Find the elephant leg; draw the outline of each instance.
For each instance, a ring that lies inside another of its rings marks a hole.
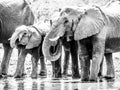
[[[37,78],[38,65],[38,61],[39,59],[38,55],[34,53],[31,58],[32,62],[32,70],[31,77],[33,78]]]
[[[2,75],[7,75],[8,68],[11,55],[13,49],[11,48],[9,44],[3,44],[4,52],[3,60],[2,60],[0,73],[0,77],[2,77]]]
[[[98,77],[102,77],[103,75],[102,76],[103,68],[103,67],[104,55],[100,64],[100,69],[98,75]]]
[[[63,65],[63,76],[65,76],[66,77],[68,73],[67,74],[68,68],[70,57],[70,51],[66,50],[64,50],[65,53]]]
[[[106,64],[107,68],[107,75],[104,77],[107,79],[113,79],[115,77],[115,73],[113,60],[112,57],[112,53],[107,53],[105,54],[106,60],[106,62],[107,66]]]
[[[24,66],[25,58],[27,54],[27,50],[24,49],[24,48],[20,48],[19,47],[20,51],[18,58],[16,71],[14,75],[15,78],[21,78],[23,73]]]
[[[61,70],[61,56],[59,59],[55,61],[51,61],[52,65],[52,67],[53,75],[51,75],[55,78],[61,78],[62,77]]]
[[[24,73],[25,69],[24,71],[24,66],[23,64],[22,71],[22,77],[26,75],[25,71]],[[22,50],[18,49],[18,58],[20,54],[20,51]]]
[[[105,40],[103,39],[98,38],[94,38],[93,45],[92,57],[92,61],[90,69],[90,81],[97,81],[99,71],[100,67],[100,64],[102,60],[104,53],[104,49],[105,45],[104,47],[105,43]]]
[[[85,45],[81,43],[78,42],[79,49],[78,50],[80,63],[81,69],[81,81],[88,81],[89,80],[90,68],[90,58],[89,53]]]
[[[73,41],[70,42],[70,49],[72,62],[72,77],[75,78],[80,78],[79,70],[78,61],[78,47],[77,42],[73,40]]]
[[[44,56],[40,56],[41,69],[39,75],[42,76],[47,76],[47,71],[45,61]]]

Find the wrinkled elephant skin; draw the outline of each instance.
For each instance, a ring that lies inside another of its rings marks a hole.
[[[78,47],[79,45],[79,50],[75,52],[78,52],[81,64],[82,65],[81,70],[81,78],[84,82],[84,80],[97,81],[100,65],[104,56],[104,54],[107,60],[107,77],[114,77],[114,69],[113,62],[111,56],[112,53],[117,52],[120,50],[119,46],[120,44],[120,28],[119,21],[120,23],[119,15],[118,10],[119,12],[120,6],[119,1],[113,1],[113,2],[109,4],[110,5],[104,7],[92,6],[87,7],[87,8],[81,7],[78,9],[67,8],[61,12],[60,16],[57,22],[53,27],[52,34],[50,33],[52,37],[47,38],[52,41],[50,42],[54,42],[65,36],[69,38],[72,34],[67,32],[74,32],[73,33],[73,35],[70,41],[74,40],[77,41]],[[90,63],[90,59],[92,59],[91,65]],[[111,72],[109,71],[112,70]]]

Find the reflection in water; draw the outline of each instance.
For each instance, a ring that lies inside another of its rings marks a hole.
[[[71,80],[73,79],[65,80],[53,80],[48,78],[40,79],[41,78],[37,79],[26,78],[22,80],[17,80],[13,78],[8,78],[6,79],[1,79],[0,82],[0,90],[120,90],[120,82],[114,81],[108,82],[104,80],[103,82],[93,83],[81,83],[80,80]]]
[[[5,90],[9,89],[9,85],[6,81],[4,88],[4,90]]]
[[[24,90],[24,82],[20,82],[19,84],[18,82],[18,90]]]
[[[45,87],[45,86],[44,82],[41,82],[40,85],[40,90],[46,90],[44,89]]]
[[[32,85],[32,90],[38,90],[38,86],[37,82],[33,82]],[[44,90],[43,88],[42,90]]]

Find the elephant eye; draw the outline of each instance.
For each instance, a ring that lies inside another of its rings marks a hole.
[[[24,35],[28,34],[26,33],[25,31]]]
[[[64,24],[68,23],[68,20],[66,20],[65,19]]]

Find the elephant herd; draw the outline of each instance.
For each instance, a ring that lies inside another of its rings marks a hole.
[[[15,46],[18,50],[18,56],[17,67],[14,76],[16,78],[20,78],[24,76],[24,66],[25,58],[28,53],[31,54],[32,68],[31,78],[37,78],[38,74],[37,75],[38,69],[38,62],[40,58],[41,68],[39,75],[42,76],[47,76],[47,70],[45,62],[45,59],[51,61],[52,67],[52,73],[53,71],[52,77],[59,78],[67,76],[68,64],[71,55],[72,78],[81,78],[81,81],[98,81],[100,77],[104,77],[107,79],[111,79],[115,78],[114,66],[113,64],[112,53],[120,51],[120,11],[119,13],[120,7],[120,1],[113,1],[104,6],[99,6],[91,5],[76,7],[67,7],[60,10],[59,13],[58,18],[53,20],[52,18],[50,21],[50,27],[45,29],[41,28],[43,24],[39,25],[38,23],[34,23],[35,18],[33,13],[28,3],[24,0],[1,0],[0,3],[0,41],[3,45],[4,50],[4,54],[0,69],[0,78],[1,78],[7,75],[8,67],[12,51]],[[102,76],[102,70],[104,57],[106,58],[106,62],[107,70],[106,76]],[[79,61],[80,65],[81,70],[79,70]],[[61,59],[63,63],[64,62],[62,66]],[[64,59],[61,57],[64,56]]]

